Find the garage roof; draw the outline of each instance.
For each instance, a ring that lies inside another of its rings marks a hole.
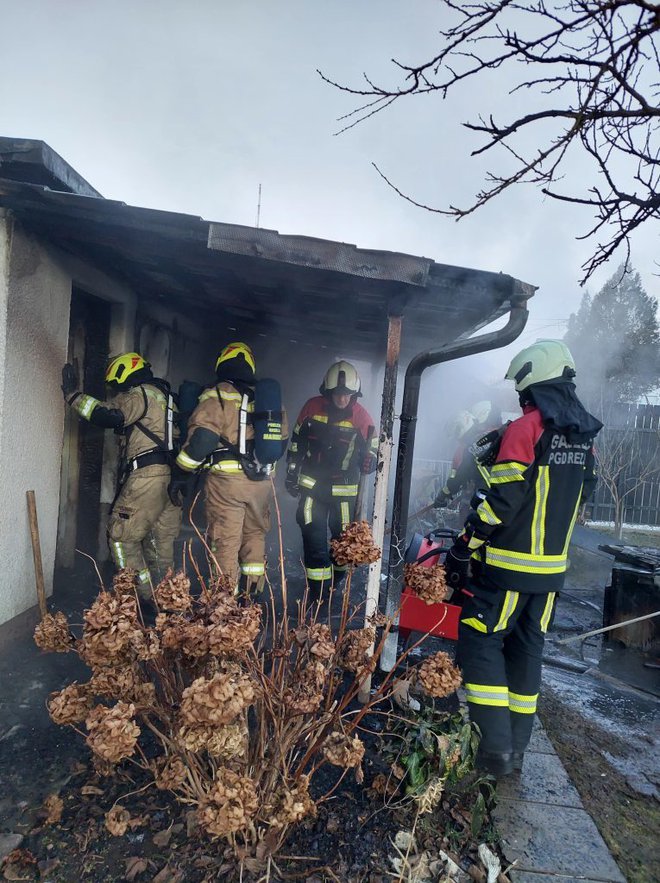
[[[360,249],[353,245],[308,237],[283,235],[271,230],[207,221],[195,216],[136,207],[95,196],[96,191],[81,178],[80,193],[68,192],[13,178],[23,174],[5,164],[0,165],[0,206],[11,210],[26,228],[67,252],[92,261],[111,276],[125,280],[145,299],[171,303],[203,321],[222,321],[240,332],[274,334],[302,345],[331,347],[367,360],[382,358],[385,344],[388,312],[403,312],[404,352],[409,354],[471,333],[506,312],[511,298],[531,298],[536,288],[507,275],[440,264],[427,258],[392,252]]]

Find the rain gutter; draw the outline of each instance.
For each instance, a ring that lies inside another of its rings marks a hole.
[[[525,297],[511,297],[508,323],[501,329],[475,337],[449,343],[437,349],[421,352],[411,360],[406,371],[400,420],[401,424],[399,437],[393,503],[391,541],[388,564],[387,596],[385,614],[394,619],[394,624],[389,634],[380,659],[381,670],[389,671],[396,665],[398,641],[398,617],[403,585],[403,576],[415,437],[422,375],[426,368],[476,354],[503,347],[514,341],[524,329],[528,316]]]

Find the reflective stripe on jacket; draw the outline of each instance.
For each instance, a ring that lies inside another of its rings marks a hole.
[[[474,557],[481,562],[484,576],[500,588],[528,593],[555,591],[562,586],[567,565],[568,547],[583,496],[585,481],[591,489],[594,479],[594,463],[592,442],[570,442],[566,435],[552,428],[545,428],[539,409],[527,407],[522,417],[512,423],[505,432],[497,459],[490,472],[491,485],[486,498],[468,520],[476,534],[469,543],[472,548],[478,547]]]

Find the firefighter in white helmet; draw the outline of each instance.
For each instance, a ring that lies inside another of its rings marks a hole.
[[[320,394],[308,400],[299,414],[292,436],[287,458],[286,486],[289,493],[299,498],[297,520],[302,532],[306,578],[311,590],[318,593],[333,582],[338,585],[345,574],[345,568],[332,561],[328,545],[328,533],[335,539],[353,518],[360,475],[374,472],[376,465],[377,440],[373,419],[357,400],[361,393],[361,382],[357,371],[351,363],[341,360],[330,366],[320,387]]]
[[[580,505],[595,488],[593,440],[603,425],[585,410],[577,397],[574,384],[575,368],[571,353],[561,340],[540,340],[520,352],[511,362],[505,377],[514,382],[524,414],[507,427],[490,471],[490,486],[484,498],[467,519],[463,531],[448,554],[445,565],[448,582],[466,595],[459,626],[459,655],[471,718],[483,733],[476,764],[493,774],[504,775],[522,767],[522,759],[531,735],[541,680],[541,661],[545,635],[552,621],[556,598],[564,583],[569,543]]]

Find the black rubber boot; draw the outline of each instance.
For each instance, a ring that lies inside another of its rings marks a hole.
[[[513,752],[487,752],[480,749],[477,753],[475,763],[478,769],[482,770],[498,778],[509,775],[515,770],[513,756]]]

